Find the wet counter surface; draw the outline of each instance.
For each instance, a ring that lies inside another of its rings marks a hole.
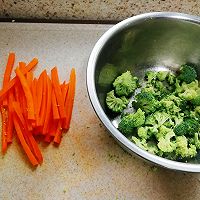
[[[191,199],[195,200],[200,198],[200,175],[196,174],[182,173],[169,170],[153,166],[125,152],[108,133],[97,117],[89,101],[86,88],[86,70],[88,58],[95,43],[98,39],[112,25],[47,24],[35,24],[1,23],[0,28],[0,58],[1,62],[0,73],[0,81],[2,78],[5,64],[8,52],[13,51],[17,54],[17,61],[29,61],[34,57],[38,57],[40,63],[34,73],[37,75],[45,68],[49,71],[54,65],[58,66],[61,80],[69,76],[70,69],[73,65],[77,71],[77,86],[74,110],[71,127],[68,133],[64,135],[61,145],[57,148],[51,145],[40,144],[44,157],[44,163],[35,169],[30,166],[18,141],[15,139],[12,145],[10,146],[6,155],[0,157],[0,199],[4,200],[34,200],[38,199],[47,200],[67,199],[71,200],[89,200],[94,199],[100,200],[104,199],[113,200],[117,199],[122,200],[149,200],[153,199],[166,200],[174,200],[178,199],[187,200]]]

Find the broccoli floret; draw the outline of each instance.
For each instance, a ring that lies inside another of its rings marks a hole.
[[[184,117],[184,113],[177,113],[176,115],[172,115],[171,118],[174,122],[174,124],[175,126],[181,124],[183,121]]]
[[[175,74],[174,74],[170,72],[169,72],[167,76],[167,79],[166,79],[169,84],[170,85],[174,85],[176,81],[176,78]]]
[[[153,115],[157,123],[158,127],[159,127],[165,123],[169,118],[170,117],[169,114],[168,114],[165,112],[160,112],[158,111],[153,114]]]
[[[182,158],[195,157],[197,153],[195,145],[190,144],[188,148],[188,141],[186,137],[184,136],[177,136],[176,139],[176,149],[175,151],[177,156],[181,156]]]
[[[155,143],[155,142],[150,141],[148,142],[144,139],[136,138],[138,137],[133,136],[131,140],[139,147],[144,150],[148,151],[149,153],[156,154],[162,156],[162,152],[160,151]]]
[[[154,127],[144,126],[146,127],[139,127],[138,130],[138,135],[140,138],[147,139],[151,137],[152,135],[156,134],[158,130]]]
[[[166,111],[170,113],[177,113],[181,111],[181,109],[177,106],[176,105],[174,102],[175,101],[170,100],[166,98],[164,98],[160,101],[160,105],[161,104],[163,108],[165,108]]]
[[[195,133],[193,138],[192,138],[189,140],[191,144],[195,145],[197,149],[200,149],[200,142],[199,133]]]
[[[158,72],[157,73],[157,79],[160,81],[162,81],[166,80],[167,77],[169,72],[167,71],[160,71]]]
[[[113,85],[115,89],[116,94],[119,96],[128,96],[134,92],[138,85],[138,78],[133,76],[132,75],[130,71],[128,71],[122,74],[122,75],[117,77],[113,83]]]
[[[182,65],[180,69],[180,75],[178,76],[178,80],[179,79],[187,83],[191,83],[193,81],[197,78],[197,73],[194,68],[191,67],[187,65]]]
[[[196,106],[200,106],[200,95],[197,95],[193,100],[192,98],[191,103]],[[198,92],[197,91],[197,93],[198,93]]]
[[[134,129],[135,128],[143,125],[145,121],[145,116],[144,112],[140,109],[138,109],[137,112],[129,114],[123,117],[118,126],[118,128],[123,134],[128,135],[133,133]]]
[[[162,93],[166,94],[165,95],[169,93],[170,93],[170,89],[169,91],[167,87],[166,86],[165,84],[164,86],[164,83],[160,81],[156,81],[154,84],[154,87],[159,91]]]
[[[171,132],[173,130],[171,128],[167,128],[165,125],[161,125],[158,129],[158,131],[155,135],[158,140],[161,138],[165,137],[167,133]]]
[[[158,148],[164,152],[173,152],[176,148],[176,144],[173,140],[172,142],[171,140],[175,135],[173,131],[171,129],[170,132],[168,132],[165,136],[158,139],[159,143],[158,141]]]
[[[115,90],[110,91],[108,94],[107,92],[106,103],[108,107],[108,108],[114,112],[119,113],[117,112],[122,112],[123,110],[124,109],[125,109],[129,102],[127,98],[126,100],[126,97],[123,97],[119,98],[115,96],[114,91]]]
[[[180,89],[178,96],[179,94],[179,97],[184,99],[188,101],[195,99],[197,97],[199,89],[198,85],[198,81],[196,80],[188,84],[184,82],[182,84],[180,87],[181,91]]]
[[[145,73],[145,77],[148,83],[151,83],[155,81],[157,77],[157,72],[153,71],[148,71]]]
[[[149,92],[142,92],[138,94],[135,97],[136,101],[136,105],[137,107],[142,109],[145,113],[151,113],[155,111],[157,109],[158,103],[154,96]]]
[[[181,123],[175,126],[175,128],[173,129],[176,135],[182,136],[183,135],[192,135],[197,132],[198,132],[199,128],[199,124],[197,120],[196,122],[196,120],[191,118],[192,119],[186,119]]]

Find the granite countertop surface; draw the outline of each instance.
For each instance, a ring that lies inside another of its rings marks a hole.
[[[200,14],[200,0],[124,0],[120,1],[108,0],[94,0],[96,1],[88,0],[0,0],[0,17],[20,18],[39,19],[60,19],[69,20],[73,19],[82,20],[82,19],[89,20],[121,20],[128,17],[139,14],[147,12],[158,11],[171,11],[180,12],[198,15]]]

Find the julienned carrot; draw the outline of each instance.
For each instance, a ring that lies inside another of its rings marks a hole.
[[[69,84],[64,84],[64,86],[63,84],[61,89],[62,91],[62,95],[64,100],[64,104],[65,104],[68,91],[69,87]],[[65,107],[66,109],[66,106]]]
[[[28,143],[30,148],[36,157],[39,163],[41,164],[43,160],[43,158],[40,150],[39,149],[38,145],[33,136],[31,132],[29,132],[27,128],[27,124],[22,114],[22,111],[21,110],[18,102],[13,102],[13,107],[15,112],[21,123],[23,128],[22,132],[27,143]]]
[[[15,60],[15,55],[14,53],[10,53],[8,59],[4,75],[3,82],[3,88],[7,85],[10,80],[11,75]],[[8,104],[8,100],[6,97],[3,102],[3,104],[4,106]]]
[[[2,123],[2,153],[5,154],[7,150],[7,113],[5,107],[4,109],[2,105],[1,109]]]
[[[42,103],[41,105],[39,117],[40,117],[39,122],[39,126],[42,126],[44,124],[46,112],[47,98],[47,73],[45,69],[44,74],[42,78],[43,84],[43,91],[42,95],[43,93],[42,99]]]
[[[66,110],[64,108],[64,101],[62,97],[62,94],[59,82],[58,74],[57,69],[57,67],[54,67],[51,71],[52,84],[54,89],[57,102],[59,106],[58,107],[59,112],[60,116],[60,118],[66,118]]]
[[[19,67],[21,71],[26,71],[26,63],[24,62],[19,62]]]
[[[14,94],[12,89],[9,93],[8,100],[8,112],[9,110],[8,116],[8,120],[7,135],[7,141],[8,143],[12,143],[13,133],[14,126],[13,121],[13,112],[14,112],[13,108],[12,103],[15,99],[14,98]]]
[[[43,141],[50,143],[52,140],[55,143],[60,144],[63,130],[63,128],[68,129],[72,113],[74,97],[76,77],[74,68],[71,72],[69,84],[64,81],[61,85],[59,81],[57,69],[55,66],[51,72],[51,79],[47,74],[46,70],[43,71],[38,79],[34,78],[33,74],[30,70],[34,68],[39,61],[35,58],[27,65],[23,62],[19,62],[19,65],[15,71],[17,76],[11,80],[10,79],[11,74],[14,63],[14,54],[10,54],[8,60],[3,81],[3,87],[0,92],[0,109],[2,117],[2,153],[6,152],[8,143],[12,143],[13,134],[13,130],[15,130],[23,148],[30,161],[33,165],[37,165],[43,161],[42,155],[34,136],[38,135],[39,136],[43,135]]]
[[[31,151],[29,146],[27,144],[24,138],[21,127],[20,126],[20,122],[16,114],[14,114],[13,117],[15,129],[18,137],[23,148],[29,159],[32,164],[33,165],[35,166],[39,164],[34,155]]]
[[[43,133],[46,134],[48,133],[48,129],[50,117],[51,109],[52,108],[51,105],[52,89],[51,81],[49,77],[47,75],[47,96],[46,107],[46,111],[45,116],[46,114],[43,127]]]
[[[75,94],[76,79],[76,75],[74,67],[71,71],[70,75],[70,79],[68,92],[66,100],[66,103],[67,107],[65,108],[66,110],[67,115],[65,123],[63,128],[68,129],[69,129],[69,127],[71,119],[73,107],[74,100]]]
[[[18,80],[17,77],[14,77],[5,87],[4,86],[0,92],[0,102],[2,102],[2,101],[9,90],[15,85]],[[23,70],[22,72],[24,75],[29,71],[33,69],[37,64],[38,63],[38,59],[36,58],[35,58],[26,66],[26,70]]]
[[[35,118],[34,106],[32,94],[30,89],[28,85],[28,83],[25,77],[22,72],[21,72],[19,68],[18,67],[15,71],[17,76],[19,79],[23,89],[24,93],[26,97],[27,107],[28,115],[28,119],[30,120],[34,120]]]
[[[54,89],[52,89],[52,105],[53,115],[53,119],[56,120],[60,119],[58,108],[58,104],[56,98]]]
[[[36,84],[37,90],[37,98],[36,102],[37,100],[36,115],[36,126],[39,126],[39,116],[42,102],[43,92],[43,82],[44,70],[40,75],[38,80]]]
[[[62,135],[62,123],[60,119],[59,122],[58,122],[55,135],[54,140],[55,143],[60,144]]]

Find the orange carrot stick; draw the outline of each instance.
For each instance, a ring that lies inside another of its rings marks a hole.
[[[34,155],[31,151],[29,146],[27,144],[24,138],[21,127],[20,128],[20,123],[19,119],[18,119],[16,114],[14,114],[13,117],[15,129],[18,137],[22,146],[30,161],[33,166],[34,166],[38,165],[38,161],[36,159]]]
[[[69,129],[72,113],[74,100],[75,94],[76,78],[76,73],[74,67],[71,71],[70,75],[70,79],[68,93],[66,100],[67,109],[66,110],[67,115],[66,120],[66,122],[63,128],[68,129]]]
[[[49,120],[50,120],[51,106],[52,89],[51,81],[49,77],[47,75],[47,100],[46,107],[46,111],[45,115],[46,115],[44,122],[43,131],[44,134],[47,134],[48,130]]]
[[[13,90],[12,89],[9,93],[8,102],[8,112],[9,110],[8,116],[8,120],[7,135],[7,141],[8,143],[12,143],[13,133],[14,126],[13,121],[13,110],[14,112],[13,108],[12,103],[15,99],[14,98]]]
[[[19,62],[19,67],[21,71],[26,71],[26,63],[24,62]]]
[[[44,123],[46,113],[47,97],[47,73],[45,69],[43,77],[43,91],[42,95],[43,94],[42,98],[42,102],[40,112],[39,126],[42,126]]]
[[[64,105],[65,104],[68,91],[69,87],[69,84],[64,84],[62,87],[62,96],[64,101]],[[66,109],[66,106],[65,107]]]
[[[13,107],[15,112],[21,123],[23,129],[22,130],[25,139],[29,145],[30,148],[35,155],[39,162],[40,163],[42,163],[43,159],[42,155],[37,143],[32,135],[32,133],[28,131],[27,126],[27,124],[22,114],[22,111],[21,110],[18,102],[13,102]]]
[[[15,59],[15,55],[14,53],[10,53],[8,59],[4,75],[3,83],[3,87],[4,87],[9,83],[12,71],[14,64]],[[5,106],[7,106],[8,103],[8,99],[6,99],[8,98],[4,99],[3,104]]]
[[[33,72],[31,71],[26,74],[27,82],[29,86],[30,89],[31,87],[31,85],[33,81]]]
[[[61,128],[62,123],[60,119],[59,122],[58,122],[55,135],[54,140],[55,143],[60,144],[62,135],[62,126]]]
[[[53,115],[53,119],[56,120],[60,119],[59,113],[58,109],[57,102],[54,89],[52,89],[52,105]]]
[[[2,124],[2,153],[5,154],[7,150],[7,113],[5,108],[1,107]]]
[[[22,72],[21,72],[19,68],[18,67],[15,71],[17,76],[19,79],[23,89],[26,99],[27,105],[28,115],[28,119],[34,120],[35,118],[34,106],[32,94],[30,89],[28,85],[28,83],[25,77]]]
[[[62,96],[62,94],[59,81],[57,69],[55,66],[51,71],[52,83],[52,84],[54,88],[56,99],[58,103],[59,106],[58,107],[59,113],[61,118],[66,118],[66,110],[64,108],[64,102]]]
[[[9,90],[15,85],[18,80],[17,77],[14,77],[5,87],[4,86],[0,92],[0,102],[2,101]],[[35,58],[26,66],[26,70],[22,71],[23,75],[24,75],[29,71],[33,69],[37,64],[38,63],[38,59],[36,58]]]

